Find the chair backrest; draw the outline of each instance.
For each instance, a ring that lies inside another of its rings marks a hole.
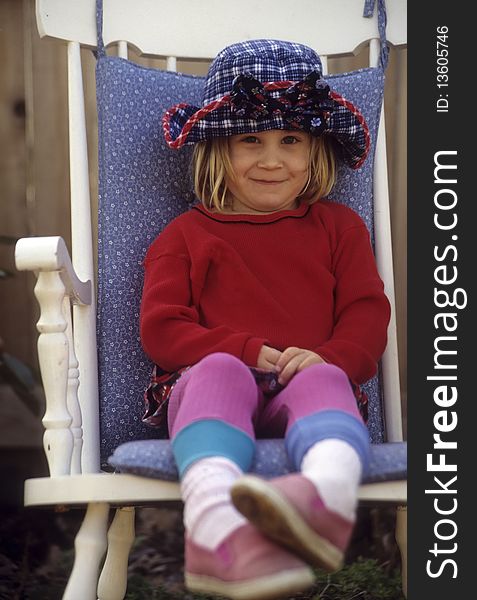
[[[332,200],[348,203],[362,215],[374,237],[378,266],[393,305],[394,295],[387,187],[385,142],[383,119],[378,134],[383,86],[383,51],[377,17],[363,18],[363,5],[355,0],[302,0],[293,4],[281,0],[241,1],[239,12],[230,13],[235,5],[217,0],[179,0],[171,4],[158,0],[104,0],[103,35],[105,46],[118,41],[122,58],[104,56],[98,60],[97,77],[99,144],[99,224],[98,319],[96,324],[94,307],[74,307],[75,332],[82,332],[74,342],[81,373],[78,393],[83,417],[83,471],[96,471],[100,456],[103,465],[116,445],[126,441],[157,436],[158,432],[143,425],[140,420],[143,404],[142,395],[149,378],[151,365],[141,350],[138,332],[138,312],[142,281],[142,259],[149,244],[172,218],[187,208],[194,199],[188,170],[189,150],[171,151],[163,144],[160,122],[165,109],[181,100],[200,104],[203,78],[173,72],[176,58],[210,59],[225,46],[236,41],[264,37],[297,41],[310,45],[325,57],[348,54],[369,40],[370,69],[333,77],[332,87],[359,106],[371,127],[374,150],[365,167],[357,172],[342,169]],[[37,0],[37,15],[40,34],[68,40],[72,233],[72,261],[81,279],[94,279],[86,143],[79,45],[97,47],[96,0]],[[390,326],[388,348],[382,362],[387,440],[396,441],[402,438],[395,324],[394,318]],[[388,0],[386,37],[395,45],[405,44],[405,0]],[[367,385],[370,403],[370,431],[374,442],[384,440],[380,390],[376,379]],[[127,60],[128,43],[144,54],[167,58],[168,72],[141,67]],[[373,1],[365,3],[372,13]]]

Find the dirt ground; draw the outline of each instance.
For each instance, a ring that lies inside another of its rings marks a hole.
[[[6,507],[2,509],[3,518],[0,522],[0,600],[60,600],[72,565],[74,537],[80,525],[84,512],[79,509],[58,513],[43,509],[29,509]],[[161,590],[159,595],[154,594],[154,598],[191,600],[196,597],[186,591],[183,585],[183,539],[182,510],[180,505],[171,505],[167,508],[141,508],[136,511],[136,539],[130,555],[129,566],[129,583],[127,599],[136,600],[151,599],[150,590]],[[376,558],[391,570],[399,567],[400,561],[399,553],[394,540],[394,511],[390,509],[368,509],[362,508],[347,557],[347,562],[351,562],[359,556]]]

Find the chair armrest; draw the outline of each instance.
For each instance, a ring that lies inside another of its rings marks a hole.
[[[51,476],[56,476],[80,473],[83,442],[82,413],[78,397],[79,377],[79,364],[76,354],[72,323],[71,304],[80,305],[75,308],[80,311],[93,309],[93,291],[91,281],[81,281],[75,273],[64,240],[60,237],[20,238],[15,247],[15,259],[18,270],[35,271],[37,276],[35,292],[40,308],[40,318],[37,323],[39,363],[46,400],[46,411],[42,420],[45,430],[43,442]]]
[[[45,272],[58,271],[68,294],[73,304],[89,305],[92,301],[92,281],[83,282],[76,275],[64,240],[58,236],[51,237],[41,237],[21,238],[17,243],[15,249],[15,261],[17,269],[21,271],[30,271]]]

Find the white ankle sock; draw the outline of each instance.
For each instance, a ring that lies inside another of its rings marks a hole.
[[[188,468],[181,482],[181,491],[184,504],[184,524],[187,533],[195,543],[210,550],[214,550],[231,533],[248,522],[235,508],[231,502],[230,495],[230,489],[233,483],[243,474],[240,468],[233,462],[223,457],[212,457],[199,460]]]
[[[302,474],[314,484],[324,503],[327,507],[348,519],[354,519],[357,502],[358,487],[360,483],[362,468],[361,461],[358,454],[352,446],[341,440],[332,438],[318,442],[309,449],[302,460],[301,467]]]

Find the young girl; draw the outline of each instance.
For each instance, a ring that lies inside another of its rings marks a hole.
[[[168,427],[180,476],[184,504],[186,583],[190,590],[256,600],[290,595],[313,584],[311,565],[339,569],[352,532],[361,473],[369,452],[368,434],[357,404],[360,385],[374,375],[386,342],[389,307],[376,267],[366,225],[351,209],[322,199],[333,189],[337,160],[344,160],[352,169],[361,166],[369,149],[369,134],[363,115],[322,80],[320,58],[309,47],[282,41],[256,40],[227,46],[214,60],[207,75],[203,108],[181,104],[169,109],[164,118],[165,139],[172,148],[194,143],[195,191],[201,202],[172,222],[152,244],[145,259],[145,279],[141,311],[141,337],[146,352],[161,370],[154,383],[155,396],[168,401]],[[244,474],[251,465],[256,437],[283,437],[296,473],[267,481]]]

